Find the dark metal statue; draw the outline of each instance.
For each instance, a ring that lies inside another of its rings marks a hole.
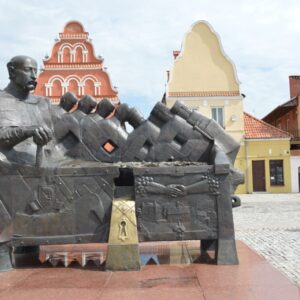
[[[35,60],[26,56],[15,56],[7,65],[9,74],[10,82],[4,90],[0,92],[0,146],[2,158],[4,160],[12,161],[23,164],[34,164],[36,159],[36,151],[47,145],[52,138],[51,106],[50,102],[47,98],[34,95],[30,93],[36,88],[37,64]]]
[[[87,95],[83,96],[78,103],[78,109],[73,113],[77,115],[78,112],[81,112],[87,115],[88,114],[90,114],[92,110],[96,108],[97,104],[96,100],[91,96]]]
[[[82,142],[82,123],[86,116],[88,115],[96,108],[97,104],[96,100],[92,96],[85,95],[79,100],[78,105],[76,110],[68,114],[64,114],[61,118],[55,125],[55,131],[56,142],[59,144],[58,148],[62,150],[65,156],[68,156],[74,158],[79,158],[87,160],[94,160],[94,158],[89,151]]]
[[[78,107],[74,112],[70,112],[77,100],[70,92],[61,97],[60,106],[52,106],[47,98],[33,95],[36,84],[37,65],[34,59],[26,56],[16,56],[8,64],[10,83],[0,94],[0,270],[10,269],[11,265],[11,249],[15,248],[15,264],[38,257],[38,245],[45,244],[95,242],[107,242],[113,198],[125,197],[135,201],[139,241],[200,239],[203,253],[214,246],[217,264],[238,264],[235,246],[232,207],[239,205],[239,198],[233,195],[237,185],[243,182],[243,176],[232,167],[240,146],[214,121],[189,109],[177,101],[171,110],[161,103],[156,104],[147,120],[136,109],[124,104],[115,107],[107,98],[97,103],[91,96],[84,96],[78,103]],[[126,239],[126,230],[124,222],[120,225],[122,230],[122,240]],[[134,128],[131,132],[126,131],[126,123]]]
[[[59,105],[55,106],[52,107],[52,120],[54,125],[61,119],[64,114],[71,111],[76,105],[78,101],[76,97],[73,93],[69,92],[68,92],[64,94],[60,99]]]
[[[90,114],[90,119],[94,119],[94,121],[96,121],[104,119],[111,115],[115,109],[115,107],[111,102],[109,99],[105,98],[98,103],[96,107],[95,112]]]

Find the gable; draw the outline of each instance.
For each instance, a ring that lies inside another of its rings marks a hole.
[[[216,95],[220,92],[233,92],[239,96],[239,82],[236,75],[236,71],[234,65],[224,53],[219,39],[217,35],[212,29],[209,24],[203,21],[200,21],[193,25],[191,31],[187,33],[184,39],[180,53],[174,62],[173,67],[170,72],[170,79],[168,85],[168,92],[217,92]]]

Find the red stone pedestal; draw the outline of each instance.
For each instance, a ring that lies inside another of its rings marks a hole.
[[[0,299],[10,300],[61,299],[67,300],[71,299],[98,300],[118,299],[159,300],[167,299],[178,300],[188,299],[223,300],[280,300],[284,299],[295,300],[300,300],[300,289],[273,267],[265,260],[241,242],[237,242],[237,247],[240,264],[232,266],[223,266],[205,263],[183,264],[169,264],[187,255],[192,258],[195,254],[195,243],[191,247],[187,247],[187,251],[174,250],[175,242],[156,246],[151,245],[141,246],[141,254],[150,252],[151,246],[162,253],[169,253],[170,257],[168,264],[152,265],[144,266],[141,271],[127,272],[109,272],[101,271],[101,267],[88,268],[74,267],[62,268],[47,267],[44,263],[44,267],[32,269],[19,269],[4,273],[0,273]],[[78,251],[75,246],[69,246],[69,251]],[[98,245],[89,245],[92,252]],[[81,251],[87,251],[81,244]],[[42,252],[48,250],[44,248]]]

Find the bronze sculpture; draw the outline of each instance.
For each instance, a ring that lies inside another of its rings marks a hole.
[[[32,152],[32,143],[27,141],[28,138],[33,138],[33,142],[37,145],[42,146],[46,145],[52,138],[52,127],[50,109],[50,104],[49,100],[43,97],[34,96],[30,92],[36,88],[37,63],[32,58],[24,56],[15,56],[7,65],[9,74],[10,82],[6,88],[1,93],[0,97],[1,101],[0,108],[1,119],[0,124],[1,128],[0,145],[3,154],[10,160],[15,159],[27,162],[31,161],[36,157]],[[14,146],[18,146],[20,143],[21,145],[12,151]]]
[[[60,99],[59,105],[55,106],[52,107],[52,120],[54,125],[60,120],[65,113],[71,111],[76,105],[78,101],[76,97],[73,93],[69,92],[68,92],[64,94]]]
[[[139,241],[194,239],[201,240],[201,250],[206,251],[213,243],[216,251],[216,262],[220,264],[237,264],[232,215],[232,200],[237,205],[237,199],[233,194],[236,186],[243,181],[243,176],[232,167],[240,146],[215,122],[177,102],[170,110],[160,102],[156,104],[147,120],[136,110],[123,103],[115,109],[115,114],[109,118],[115,107],[107,100],[101,101],[93,114],[96,103],[91,97],[85,96],[81,99],[75,112],[58,111],[57,107],[52,106],[47,98],[35,96],[30,93],[36,86],[36,62],[28,56],[17,56],[7,64],[11,82],[0,95],[0,271],[11,267],[10,256],[12,247],[26,259],[35,255],[40,244],[95,242],[107,242],[112,202],[114,198],[125,197],[135,200]],[[131,132],[126,132],[125,122],[135,129]]]

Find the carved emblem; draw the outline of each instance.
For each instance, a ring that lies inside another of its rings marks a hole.
[[[183,240],[183,237],[184,233],[186,230],[185,226],[179,221],[178,222],[173,228],[173,232],[177,233],[176,234],[176,239],[179,240]]]
[[[54,208],[55,204],[55,187],[53,186],[39,186],[38,196],[38,200],[42,208],[43,208],[48,211]]]

